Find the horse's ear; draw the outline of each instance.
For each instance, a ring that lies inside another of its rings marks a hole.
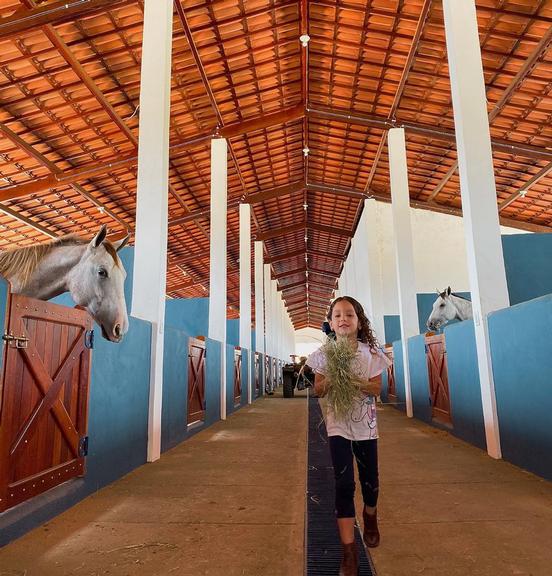
[[[107,227],[106,225],[102,225],[102,226],[97,234],[93,239],[91,242],[91,247],[95,248],[99,247],[105,239],[107,234]]]
[[[450,285],[447,289],[447,295],[450,296],[451,294],[451,290]]]
[[[121,250],[128,242],[130,238],[130,234],[127,234],[125,237],[120,240],[112,242],[113,246],[117,252]]]

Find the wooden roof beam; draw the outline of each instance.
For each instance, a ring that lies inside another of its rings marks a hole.
[[[305,228],[306,221],[303,220],[291,225],[273,229],[265,232],[261,232],[254,235],[254,240],[261,241],[265,241],[269,239],[288,234],[288,233],[300,231]]]
[[[298,274],[302,274],[306,273],[307,268],[304,266],[293,270],[287,271],[286,271],[276,274],[274,274],[271,278],[277,280]]]
[[[328,233],[329,234],[350,237],[354,236],[353,235],[353,231],[345,229],[320,224],[312,223],[307,222],[306,228],[309,230]]]
[[[136,3],[137,0],[60,0],[52,2],[45,3],[34,8],[18,11],[11,16],[0,19],[0,36],[2,40],[20,35],[24,32],[46,25],[58,25],[118,8],[130,4]]]
[[[93,167],[87,166],[71,170],[59,171],[54,175],[41,178],[21,184],[0,188],[0,201],[9,200],[43,192],[82,181],[97,176],[103,175],[116,170],[137,165],[138,159],[136,153],[119,159],[115,159]],[[200,135],[177,143],[170,146],[169,151],[179,151],[192,149],[198,146],[207,144],[214,135],[210,133]],[[27,153],[37,159],[37,153],[30,145],[25,148]],[[227,126],[230,128],[238,126],[243,126],[248,123],[245,122]],[[2,133],[9,129],[2,127]],[[305,185],[301,181],[301,187]],[[288,193],[293,193],[293,189]]]
[[[337,186],[330,186],[319,183],[313,182],[308,182],[306,188],[307,188],[307,192],[311,191],[316,192],[328,193],[333,195],[340,196],[350,197],[359,199],[364,199],[369,197],[370,193],[365,191],[356,190],[348,189],[343,187]]]
[[[318,118],[346,123],[373,127],[385,130],[397,127],[403,127],[407,132],[429,138],[450,142],[457,141],[453,130],[426,124],[404,121],[397,119],[391,121],[385,117],[371,115],[331,108],[311,108],[306,109],[309,117]],[[500,139],[492,138],[491,143],[492,149],[503,153],[544,160],[552,160],[552,149]]]
[[[428,18],[432,0],[425,0],[418,21],[416,29],[409,51],[394,98],[394,99],[388,114],[388,119],[392,120],[399,105],[415,56],[417,52],[421,36],[426,22]],[[383,133],[378,148],[374,157],[368,178],[365,187],[365,193],[369,189],[376,172],[379,161],[387,140],[387,134]]]
[[[266,264],[270,264],[287,260],[293,258],[306,255],[304,248],[299,250],[287,252],[283,254],[265,259],[264,262]]]
[[[300,286],[305,286],[306,283],[305,280],[300,280],[302,281],[292,283],[288,285],[278,285],[277,290],[278,291],[282,291],[286,290]]]
[[[263,191],[256,192],[256,193],[246,195],[244,201],[251,204],[258,203],[271,199],[281,197],[303,191],[305,187],[305,183],[301,180],[292,183]]]
[[[514,77],[490,112],[488,116],[489,125],[503,109],[510,97],[519,87],[527,75],[533,68],[536,63],[547,51],[552,40],[552,27],[550,27],[518,72]],[[428,200],[434,200],[448,181],[452,178],[458,167],[458,160],[456,160],[443,178],[429,196]],[[515,199],[519,193],[518,191],[511,196]]]

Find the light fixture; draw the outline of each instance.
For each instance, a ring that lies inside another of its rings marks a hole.
[[[525,189],[523,189],[519,191],[519,195],[522,197],[525,197],[527,193],[527,190]]]
[[[307,47],[308,44],[310,40],[310,36],[309,35],[305,33],[306,34],[301,35],[299,39],[301,42],[303,47]]]
[[[307,157],[308,156],[310,151],[308,147],[306,146],[304,147],[302,151],[305,157]]]
[[[306,211],[308,208],[308,204],[306,203],[304,204],[303,205],[303,209]]]

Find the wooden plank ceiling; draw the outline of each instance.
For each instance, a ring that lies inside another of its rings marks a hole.
[[[169,253],[167,294],[172,297],[197,297],[209,294],[209,138],[217,131],[229,139],[229,210],[228,255],[229,317],[238,315],[238,204],[245,201],[252,205],[254,235],[265,240],[266,252],[295,327],[320,326],[358,219],[362,198],[390,199],[386,135],[389,126],[406,127],[412,206],[460,215],[461,207],[441,1],[435,0],[175,0],[171,121]],[[23,246],[68,233],[90,235],[102,221],[116,234],[134,230],[143,1],[115,0],[0,0],[0,248]],[[552,0],[476,0],[497,183],[497,202],[503,223],[538,231],[550,231],[552,224],[552,147],[551,143],[552,85]],[[302,33],[311,36],[306,50],[298,40]]]

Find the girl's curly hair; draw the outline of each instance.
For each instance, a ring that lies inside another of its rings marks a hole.
[[[357,336],[358,340],[369,345],[370,349],[374,350],[378,348],[379,345],[376,337],[372,329],[369,321],[364,312],[362,305],[355,299],[349,296],[343,296],[336,298],[331,304],[327,316],[327,321],[331,320],[334,307],[339,301],[347,301],[352,305],[358,318],[358,322],[359,326]]]

